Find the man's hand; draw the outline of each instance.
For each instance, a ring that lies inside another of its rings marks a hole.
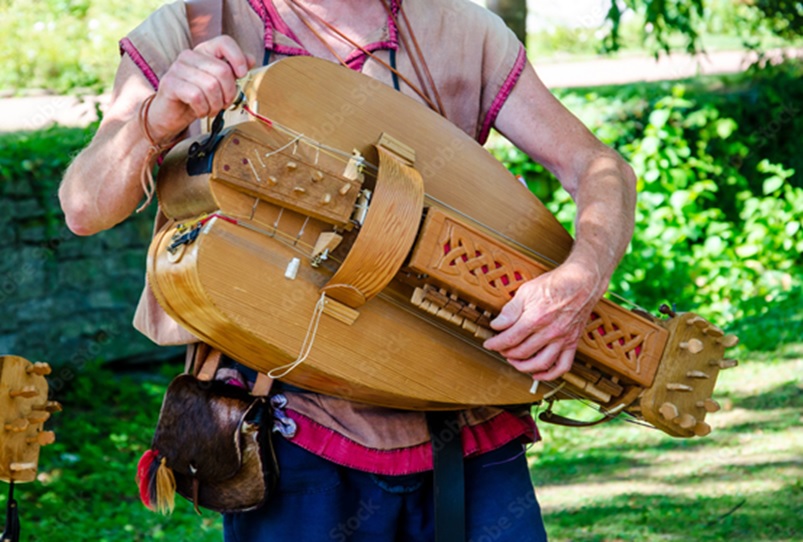
[[[592,310],[600,298],[606,286],[603,278],[595,271],[574,263],[565,263],[552,271],[527,282],[517,290],[513,299],[504,306],[498,317],[491,322],[491,327],[501,333],[483,343],[485,348],[499,352],[519,371],[532,375],[535,381],[552,381],[570,370],[581,334],[587,324]]]
[[[150,108],[149,126],[154,137],[158,142],[168,141],[181,132],[196,119],[214,115],[231,104],[237,96],[236,80],[246,75],[248,71],[255,63],[254,58],[246,54],[231,37],[222,35],[200,44],[195,49],[182,52],[161,79],[158,91]]]

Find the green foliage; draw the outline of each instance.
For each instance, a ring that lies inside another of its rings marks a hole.
[[[63,224],[63,217],[56,196],[58,187],[64,171],[76,153],[89,143],[96,128],[94,125],[87,128],[66,128],[56,126],[40,132],[22,132],[0,135],[0,146],[3,150],[0,154],[0,196],[14,200],[18,197],[26,197],[29,193],[39,200],[40,208],[45,210],[45,225],[49,234],[53,234]]]
[[[654,312],[661,303],[673,304],[680,310],[696,310],[724,325],[743,319],[771,318],[775,301],[800,298],[803,281],[803,177],[784,164],[796,157],[790,150],[799,147],[803,124],[796,116],[779,114],[798,106],[791,99],[803,90],[800,81],[783,74],[798,74],[799,66],[791,65],[769,76],[764,74],[751,84],[736,83],[735,92],[695,90],[685,85],[619,88],[616,92],[565,92],[561,99],[605,142],[620,151],[634,168],[640,180],[634,239],[612,282],[612,289]],[[504,154],[515,173],[523,175],[552,211],[571,229],[573,206],[564,190],[549,195],[556,182],[546,173],[530,165],[518,152],[507,148]],[[766,140],[778,141],[780,131],[791,134],[782,144],[785,152],[759,153]],[[745,102],[745,96],[774,96],[773,100],[760,99],[764,115],[757,115]],[[793,338],[775,333],[777,340]],[[799,320],[792,329],[802,330]]]
[[[170,540],[217,541],[222,540],[222,526],[218,515],[206,511],[201,518],[192,511],[192,504],[178,497],[176,511],[170,518],[158,515],[146,509],[139,500],[135,477],[137,461],[149,446],[168,378],[180,371],[180,366],[166,366],[160,375],[121,376],[104,369],[97,363],[87,363],[75,374],[62,367],[49,377],[56,399],[64,405],[64,411],[53,415],[47,426],[57,434],[57,443],[41,450],[38,483],[19,486],[15,494],[19,504],[24,540],[35,542],[69,542],[87,540],[102,542]],[[0,506],[5,506],[5,497],[1,496]]]
[[[110,85],[118,60],[117,41],[162,2],[157,0],[50,0],[35,2],[20,0],[6,0],[0,3],[0,34],[4,35],[0,48],[0,90],[13,91],[31,88],[46,88],[60,93],[81,88],[100,90]]]
[[[606,16],[608,32],[602,37],[602,49],[607,52],[619,50],[626,32],[622,31],[624,14],[634,15],[642,26],[642,43],[657,53],[681,49],[694,54],[706,47],[703,37],[706,33],[722,33],[739,37],[743,45],[752,48],[761,48],[769,35],[792,41],[799,40],[803,35],[803,7],[800,2],[785,0],[759,0],[748,2],[733,2],[729,0],[624,0],[623,3],[613,2]]]

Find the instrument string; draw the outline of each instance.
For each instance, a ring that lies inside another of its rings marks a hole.
[[[600,405],[592,403],[583,396],[566,387],[566,380],[557,382],[541,381],[539,385],[550,389],[542,398],[545,402],[559,392],[568,398],[577,401],[585,407],[599,414],[623,421],[655,429],[652,425],[636,418],[630,413],[622,410],[624,405],[607,410]],[[475,341],[442,322],[426,318],[422,312],[401,301],[397,297],[381,291],[378,297],[430,325],[436,326],[443,332],[471,347],[493,357],[501,363],[507,363],[504,357],[497,353],[484,349]],[[299,242],[297,237],[279,230],[270,231],[221,213],[213,213],[197,221],[202,227],[216,218],[278,240],[286,246],[304,256],[308,257],[313,247]],[[275,368],[268,373],[272,378],[282,378],[303,363],[310,355],[322,313],[325,306],[325,294],[322,294],[315,306],[308,330],[297,359],[291,363]],[[343,263],[330,255],[328,259],[336,263]],[[331,272],[321,267],[318,271]]]
[[[280,379],[284,377],[304,362],[309,357],[316,337],[321,317],[325,306],[326,298],[325,293],[322,293],[314,307],[313,314],[311,319],[298,356],[296,360],[288,364],[277,367],[268,372],[267,375],[274,379]]]
[[[267,127],[274,129],[292,138],[287,144],[265,155],[269,156],[281,152],[293,144],[304,143],[316,150],[316,163],[318,154],[322,152],[332,158],[346,164],[354,158],[352,154],[324,144],[258,113],[245,105],[244,110]],[[462,218],[492,233],[526,254],[554,267],[561,265],[557,261],[499,231],[494,229],[430,194],[426,194],[426,199],[447,209]],[[541,384],[552,390],[549,395],[559,392],[567,397],[578,401],[586,407],[606,416],[611,416],[639,425],[655,428],[649,424],[636,419],[631,413],[623,412],[612,413],[601,406],[591,403],[584,397],[565,387],[565,383],[542,382]],[[309,252],[312,248],[309,244],[299,243],[298,237],[293,238],[276,229],[272,232],[244,223],[239,223],[243,226],[258,232],[279,238],[288,237],[282,241],[292,248],[301,252],[304,248]],[[390,296],[380,292],[378,296],[432,325],[433,320],[426,319],[423,315]],[[273,370],[286,369],[285,375],[305,360],[313,346],[305,339],[299,359],[292,363]],[[479,345],[454,330],[442,325],[437,325],[443,331],[476,349],[489,353]],[[624,304],[649,312],[634,302],[608,289],[606,293]],[[368,174],[375,177],[378,170],[377,166],[363,159],[361,165]],[[315,332],[323,309],[318,310],[316,304],[316,311],[313,316],[314,328]],[[505,362],[503,357],[494,353],[494,357],[500,361]],[[335,258],[329,257],[335,263],[341,263]],[[627,417],[621,418],[617,415],[622,413]]]

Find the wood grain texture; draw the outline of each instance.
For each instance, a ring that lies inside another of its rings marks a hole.
[[[253,72],[250,83],[244,90],[252,107],[260,114],[307,136],[348,152],[355,148],[375,164],[377,155],[372,146],[385,131],[413,149],[416,156],[416,167],[423,179],[426,194],[477,220],[489,228],[522,244],[556,262],[563,262],[571,249],[572,239],[555,218],[533,194],[472,138],[442,117],[394,89],[361,74],[326,61],[309,57],[295,57],[277,62]]]

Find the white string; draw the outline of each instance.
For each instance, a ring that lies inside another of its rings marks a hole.
[[[311,320],[297,359],[291,363],[275,368],[268,372],[268,376],[274,379],[279,379],[284,377],[304,362],[308,358],[315,340],[321,316],[325,307],[326,297],[325,293],[322,293],[315,306]]]

